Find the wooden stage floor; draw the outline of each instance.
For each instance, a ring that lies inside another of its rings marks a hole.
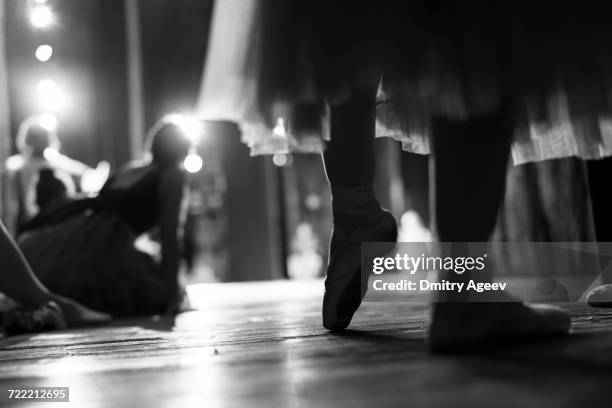
[[[481,351],[477,354],[457,356],[437,356],[428,353],[424,342],[426,305],[407,303],[366,303],[360,310],[350,331],[343,335],[332,335],[320,327],[321,281],[250,283],[194,286],[189,289],[198,311],[181,314],[175,320],[157,319],[118,322],[108,327],[0,339],[0,382],[2,390],[32,386],[70,386],[70,403],[20,403],[13,406],[130,407],[397,407],[578,407],[612,407],[612,312],[572,305],[573,333],[570,338]]]

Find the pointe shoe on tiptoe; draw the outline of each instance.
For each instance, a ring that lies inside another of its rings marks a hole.
[[[53,300],[59,305],[65,317],[68,327],[72,328],[77,327],[93,326],[105,324],[111,321],[112,317],[110,314],[96,311],[86,307],[75,301],[58,295],[55,295]]]
[[[330,247],[330,259],[327,269],[327,274],[325,282],[325,292],[323,302],[323,326],[329,330],[341,330],[347,327],[365,295],[369,273],[361,273],[361,243],[366,242],[397,242],[397,224],[393,216],[390,212],[380,208],[365,216],[361,225],[348,235],[339,228],[335,227],[332,236]]]
[[[612,308],[612,284],[605,284],[592,289],[587,296],[587,303],[593,307]]]
[[[66,320],[60,307],[54,301],[50,301],[36,308],[28,307],[17,307],[9,310],[4,313],[2,324],[6,333],[11,334],[20,334],[33,333],[56,330],[62,330],[67,328]]]
[[[496,344],[518,341],[535,340],[565,335],[569,332],[570,322],[569,315],[563,310],[557,307],[549,305],[529,305],[516,302],[463,302],[434,303],[433,318],[429,331],[429,347],[434,352],[456,352],[476,350],[480,347],[492,346]]]

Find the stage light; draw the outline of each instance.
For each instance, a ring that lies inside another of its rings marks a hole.
[[[50,147],[43,150],[43,157],[47,160],[51,162],[55,161],[59,156],[60,158],[60,153],[56,148],[52,148]]]
[[[43,79],[38,83],[38,87],[37,88],[40,96],[53,96],[58,92],[57,85],[55,81],[51,79]]]
[[[196,116],[187,114],[174,113],[167,116],[167,120],[174,124],[178,126],[183,133],[188,137],[193,144],[197,144],[202,135],[203,129],[203,124]]]
[[[52,56],[53,54],[53,48],[49,45],[44,44],[46,45],[41,45],[36,49],[35,54],[36,57],[39,61],[44,62],[48,61]]]
[[[202,124],[199,120],[192,116],[187,115],[183,115],[179,124],[179,125],[182,130],[187,136],[191,141],[192,143],[196,144],[199,140],[202,134],[202,128],[203,130]]]
[[[184,163],[184,169],[190,173],[196,173],[200,171],[202,169],[203,165],[203,161],[201,157],[197,154],[192,152],[185,158]]]
[[[11,172],[16,171],[22,168],[25,162],[24,156],[20,155],[15,155],[8,158],[7,157],[6,164],[6,169]]]
[[[40,4],[31,9],[30,16],[30,21],[33,26],[37,28],[44,28],[49,26],[53,23],[54,17],[50,7]]]
[[[48,113],[44,113],[39,116],[38,121],[39,125],[48,131],[52,132],[56,131],[57,127],[57,118],[54,114]]]
[[[273,162],[276,166],[281,167],[287,165],[288,161],[288,155],[283,153],[277,153],[273,155]]]
[[[65,104],[65,98],[63,94],[59,88],[54,80],[50,79],[42,79],[38,84],[37,88],[39,100],[41,105],[41,109],[45,111],[55,111],[59,110],[63,108]]]

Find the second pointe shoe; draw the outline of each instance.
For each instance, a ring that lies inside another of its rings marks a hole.
[[[429,337],[428,341],[430,350],[434,352],[458,352],[477,351],[484,347],[493,346],[505,343],[535,340],[567,335],[569,331],[571,322],[567,312],[555,306],[542,304],[526,304],[516,301],[505,302],[467,302],[463,303],[453,302],[433,303],[433,320],[429,329]]]
[[[397,242],[397,223],[391,213],[379,207],[363,216],[361,223],[351,232],[347,233],[340,228],[334,227],[330,248],[330,256],[325,283],[325,292],[323,302],[323,326],[329,330],[343,330],[349,325],[365,294],[367,286],[368,273],[361,270],[361,243],[366,242]]]

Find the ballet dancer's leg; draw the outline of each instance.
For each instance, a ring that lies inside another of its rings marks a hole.
[[[360,262],[360,250],[361,242],[372,241],[384,242],[397,240],[397,226],[391,214],[381,209],[373,191],[375,160],[374,140],[375,136],[376,87],[355,92],[349,100],[333,108],[331,114],[331,140],[328,144],[323,157],[327,176],[331,187],[334,229],[330,246],[330,257],[327,269],[326,288],[323,305],[323,326],[331,330],[341,330],[348,326],[364,295]]]
[[[105,322],[111,319],[109,315],[91,310],[73,301],[50,292],[37,278],[32,271],[21,253],[6,231],[4,227],[0,222],[0,291],[4,294],[25,307],[37,308],[53,300],[62,310],[69,326],[77,326]]]
[[[609,178],[612,167],[612,158],[606,158],[601,160],[596,160],[587,162],[589,188],[591,199],[596,238],[598,242],[612,242],[612,197],[609,192]],[[612,271],[605,271],[602,275],[602,285],[592,290],[588,295],[587,300],[589,304],[595,307],[603,307],[612,308]],[[607,257],[602,257],[603,263],[607,263]]]
[[[38,307],[51,299],[51,294],[49,290],[45,288],[32,272],[23,256],[15,244],[10,238],[3,225],[0,225],[0,272],[0,291],[22,305],[28,307]]]
[[[507,108],[502,108],[497,112],[465,120],[436,119],[433,124],[433,165],[434,209],[438,237],[441,242],[487,242],[492,234],[504,193],[506,173],[512,136],[511,118]],[[494,302],[471,302],[457,298],[452,300],[452,295],[433,304],[433,318],[430,330],[430,345],[434,351],[449,351],[470,348],[484,343],[540,337],[567,333],[569,326],[569,317],[560,309],[545,306],[529,307],[503,294]],[[467,281],[471,279],[486,281],[491,277],[466,273],[460,276],[452,272],[441,278]]]

